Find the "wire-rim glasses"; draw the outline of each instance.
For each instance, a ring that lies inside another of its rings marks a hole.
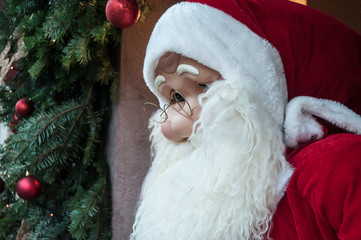
[[[190,105],[186,99],[182,99],[182,101],[181,101],[174,99],[168,104],[164,104],[163,108],[156,104],[151,102],[145,102],[143,106],[143,110],[148,117],[153,121],[157,122],[158,123],[164,123],[168,119],[168,115],[166,111],[167,111],[169,107],[173,108],[174,110],[183,116],[188,118],[189,117],[193,116],[194,110],[198,105],[193,108]]]

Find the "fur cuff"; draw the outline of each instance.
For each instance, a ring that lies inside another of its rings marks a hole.
[[[298,144],[306,142],[312,139],[321,139],[324,134],[321,126],[314,117],[314,115],[350,132],[361,134],[361,116],[357,114],[345,106],[337,102],[329,100],[302,96],[293,99],[289,102],[286,108],[286,113],[284,125],[285,138],[285,142],[288,147],[296,147]]]

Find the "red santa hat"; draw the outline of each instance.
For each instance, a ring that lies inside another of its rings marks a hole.
[[[361,37],[348,27],[329,16],[309,7],[283,0],[199,0],[178,3],[166,11],[156,24],[148,44],[143,70],[145,80],[149,88],[158,98],[161,104],[167,101],[158,92],[154,83],[154,71],[161,56],[167,52],[175,52],[194,59],[203,64],[218,71],[226,81],[239,85],[254,96],[270,114],[279,128],[284,128],[286,145],[293,147],[312,138],[320,138],[325,134],[318,120],[326,120],[326,125],[333,131],[331,124],[361,135],[361,95]]]

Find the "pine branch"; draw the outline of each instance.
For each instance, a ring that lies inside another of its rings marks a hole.
[[[36,240],[40,239],[39,236],[40,238],[40,234],[42,234],[42,231],[46,223],[48,224],[47,219],[48,221],[49,217],[46,217],[43,221],[42,219],[40,226],[37,226],[34,232],[35,234],[36,235],[31,238],[32,240]]]
[[[86,146],[84,150],[83,160],[83,164],[86,166],[89,165],[94,158],[96,153],[96,145],[99,141],[99,133],[101,126],[101,120],[100,116],[97,116],[97,114],[92,112],[91,109],[87,108],[87,113],[89,121],[88,137]]]
[[[7,124],[14,119],[15,105],[18,100],[25,97],[32,100],[36,107],[30,118],[23,119],[17,126],[18,132],[8,139],[0,151],[0,172],[10,176],[5,178],[7,193],[0,195],[0,207],[10,204],[10,208],[0,209],[0,239],[14,239],[21,222],[24,218],[32,228],[31,239],[59,239],[63,240],[82,239],[111,239],[111,206],[108,168],[103,151],[109,118],[111,101],[117,99],[118,85],[117,59],[111,56],[114,52],[118,54],[119,50],[113,47],[119,44],[121,31],[111,26],[106,19],[104,10],[107,0],[68,0],[64,1],[14,0],[7,0],[6,11],[0,10],[0,47],[5,47],[10,38],[1,34],[7,32],[12,33],[16,27],[24,38],[26,56],[17,63],[20,69],[15,78],[0,87],[1,121]],[[15,184],[27,171],[39,178],[43,184],[43,192],[37,200],[21,202],[16,195]],[[15,54],[19,49],[14,39],[7,54],[7,59]],[[142,10],[147,4],[147,0],[141,0]],[[54,212],[54,217],[50,217],[50,212]]]
[[[15,161],[25,152],[25,151],[29,149],[30,145],[35,144],[37,140],[40,144],[41,142],[41,134],[44,134],[45,130],[54,122],[58,119],[63,116],[69,112],[77,110],[80,108],[84,108],[85,105],[81,104],[82,105],[76,105],[62,111],[51,118],[45,123],[43,127],[39,130],[35,136],[34,136],[32,141],[29,141],[29,139],[20,139],[13,142],[10,140],[7,145],[11,147],[12,143],[13,144],[21,142],[29,142],[10,160]],[[41,117],[40,119],[35,122],[40,124],[41,120],[45,120],[45,117]],[[24,131],[28,128],[32,128],[28,126],[24,128],[19,129]]]
[[[94,218],[99,211],[98,205],[102,202],[101,196],[104,195],[104,189],[106,186],[106,180],[101,176],[99,179],[91,189],[85,193],[82,200],[78,202],[78,203],[70,214],[72,221],[69,227],[71,234],[78,239],[93,239],[94,236],[89,235],[88,232],[91,228],[91,223],[87,223],[89,218]]]

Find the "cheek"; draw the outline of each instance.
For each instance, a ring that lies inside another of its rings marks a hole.
[[[201,106],[196,107],[193,111],[193,117],[192,115],[193,122],[194,122],[199,119],[201,111]]]

